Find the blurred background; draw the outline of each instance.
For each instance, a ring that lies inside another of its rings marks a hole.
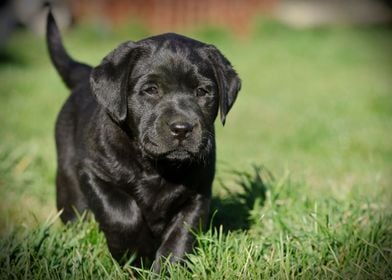
[[[220,26],[226,28],[240,36],[248,36],[255,18],[261,15],[267,15],[293,26],[304,27],[337,24],[378,24],[391,22],[392,0],[333,0],[329,1],[315,0],[217,0],[210,1],[206,0],[193,1],[169,0],[156,0],[67,0],[2,0],[0,5],[1,25],[1,42],[5,41],[7,37],[17,25],[23,25],[39,34],[43,34],[46,14],[44,3],[51,3],[59,25],[63,28],[69,28],[73,23],[85,20],[95,20],[106,26],[115,27],[131,21],[140,23],[151,32],[182,31],[208,25]]]
[[[184,34],[217,46],[233,64],[243,81],[243,87],[224,128],[217,121],[218,160],[215,193],[220,196],[222,182],[234,191],[237,187],[232,171],[252,170],[254,164],[264,166],[278,177],[287,175],[310,186],[308,192],[316,198],[326,194],[344,199],[353,192],[377,196],[376,201],[391,201],[392,147],[392,57],[391,0],[385,0],[200,0],[196,1],[172,0],[51,0],[51,4],[56,18],[63,32],[63,40],[70,54],[78,60],[95,65],[118,44],[129,39],[135,40],[161,32],[172,31]],[[56,165],[53,130],[56,117],[68,93],[49,61],[43,36],[46,16],[45,0],[2,0],[0,6],[0,193],[3,198],[0,204],[0,232],[9,231],[16,224],[32,224],[55,212],[54,180]]]

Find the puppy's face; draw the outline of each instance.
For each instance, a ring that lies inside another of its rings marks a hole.
[[[202,57],[202,49],[193,48],[175,41],[169,41],[162,47],[150,44],[149,52],[140,57],[134,67],[129,79],[128,106],[128,119],[130,127],[135,127],[141,148],[148,156],[160,158],[164,157],[173,160],[183,160],[189,158],[199,157],[208,152],[212,146],[214,133],[213,124],[218,111],[218,102],[219,98],[212,68]]]
[[[240,86],[240,81],[230,64],[215,48],[185,37],[174,34],[165,34],[134,43],[129,42],[122,45],[106,57],[101,65],[94,69],[91,78],[92,89],[99,102],[107,108],[114,121],[127,125],[137,140],[141,149],[146,156],[157,159],[162,158],[179,161],[194,159],[201,159],[210,152],[214,142],[214,121],[220,108],[223,123],[227,113],[233,104]]]

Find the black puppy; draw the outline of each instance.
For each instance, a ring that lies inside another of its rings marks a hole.
[[[215,154],[214,121],[220,108],[220,116],[223,124],[240,88],[240,79],[226,58],[213,46],[176,34],[165,34],[148,38],[137,42],[128,41],[120,45],[105,57],[100,65],[94,68],[75,61],[65,51],[53,16],[49,12],[47,26],[47,42],[51,60],[65,83],[72,93],[61,110],[56,125],[56,141],[58,157],[57,186],[57,208],[62,210],[61,219],[65,222],[75,220],[75,211],[82,212],[87,209],[92,211],[106,237],[110,251],[115,259],[119,260],[128,254],[137,253],[138,259],[154,261],[154,270],[159,271],[162,257],[175,261],[181,260],[192,248],[194,236],[190,231],[200,229],[208,218],[211,188],[215,170]]]

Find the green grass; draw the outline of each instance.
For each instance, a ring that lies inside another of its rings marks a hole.
[[[243,88],[224,128],[217,121],[218,160],[213,202],[213,218],[207,233],[197,233],[197,246],[184,265],[165,265],[161,276],[170,279],[294,279],[385,279],[392,278],[392,169],[392,55],[392,30],[384,28],[322,28],[307,30],[293,30],[272,22],[260,21],[250,39],[238,40],[227,33],[214,29],[201,30],[190,35],[218,46],[232,62],[243,80]],[[21,31],[15,35],[0,55],[0,230],[0,279],[128,279],[133,277],[148,279],[155,277],[148,269],[138,270],[127,264],[121,267],[109,256],[104,237],[93,220],[65,226],[60,223],[55,210],[54,174],[56,166],[53,132],[55,118],[68,93],[48,60],[43,39]],[[91,24],[81,26],[65,35],[66,46],[76,59],[96,65],[104,55],[120,42],[130,38],[137,39],[147,35],[145,31],[127,26],[116,32]]]

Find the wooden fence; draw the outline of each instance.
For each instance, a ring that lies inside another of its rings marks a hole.
[[[138,21],[154,32],[176,31],[188,28],[193,28],[204,25],[214,25],[226,27],[238,34],[243,35],[248,33],[250,25],[255,16],[264,13],[268,13],[274,6],[277,0],[70,0],[73,11],[77,19],[82,17],[101,16],[113,24],[120,24],[127,21]]]

